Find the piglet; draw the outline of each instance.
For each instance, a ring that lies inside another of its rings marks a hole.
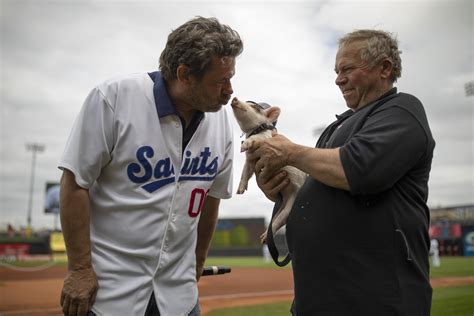
[[[265,109],[258,104],[251,101],[243,102],[234,97],[231,103],[234,115],[241,129],[246,134],[246,140],[241,144],[242,151],[248,147],[249,143],[256,139],[271,138],[276,132],[274,125],[279,117],[281,110],[277,107],[269,107]],[[298,169],[291,166],[287,166],[282,169],[287,171],[291,183],[282,190],[283,201],[273,220],[272,227],[273,235],[286,223],[296,197],[297,193],[304,182],[307,175]],[[255,172],[255,161],[250,161],[247,156],[243,169],[237,192],[237,194],[243,194],[247,189],[249,180]],[[260,237],[262,243],[265,243],[267,238],[266,230]]]

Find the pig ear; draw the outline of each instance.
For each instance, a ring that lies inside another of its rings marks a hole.
[[[279,107],[273,106],[265,110],[265,114],[269,120],[273,123],[276,122],[281,112],[281,110]]]

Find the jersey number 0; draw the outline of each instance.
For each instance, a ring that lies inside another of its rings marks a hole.
[[[191,195],[188,213],[190,217],[196,217],[200,214],[206,196],[209,191],[210,190],[204,191],[205,190],[199,188],[195,188],[192,192]]]

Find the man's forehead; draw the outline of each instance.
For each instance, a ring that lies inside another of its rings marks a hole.
[[[360,51],[362,47],[359,43],[350,43],[340,47],[336,55],[336,62],[348,59],[358,59],[360,56]]]
[[[220,57],[217,57],[222,66],[227,67],[231,67],[235,65],[235,57],[229,56],[224,56]]]
[[[235,72],[235,57],[231,56],[214,56],[212,59],[211,68],[210,66],[209,72],[214,73],[224,74],[227,76],[233,76]]]

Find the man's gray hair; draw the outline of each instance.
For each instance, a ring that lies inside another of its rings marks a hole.
[[[398,48],[398,39],[391,33],[378,30],[367,30],[357,30],[347,34],[339,39],[339,47],[356,42],[363,45],[360,51],[360,55],[361,59],[369,63],[369,65],[374,66],[380,63],[383,59],[387,58],[392,61],[393,67],[391,78],[392,82],[396,82],[398,77],[400,79],[402,68],[400,56],[401,52]]]
[[[226,25],[221,24],[216,18],[212,18],[196,17],[177,28],[169,34],[166,46],[160,57],[160,65],[159,67],[163,77],[168,80],[176,79],[176,72],[179,65],[184,65],[189,67],[189,74],[198,77],[200,80],[209,67],[214,56],[221,57],[228,56],[235,57],[241,54],[243,50],[243,43],[238,33]]]

